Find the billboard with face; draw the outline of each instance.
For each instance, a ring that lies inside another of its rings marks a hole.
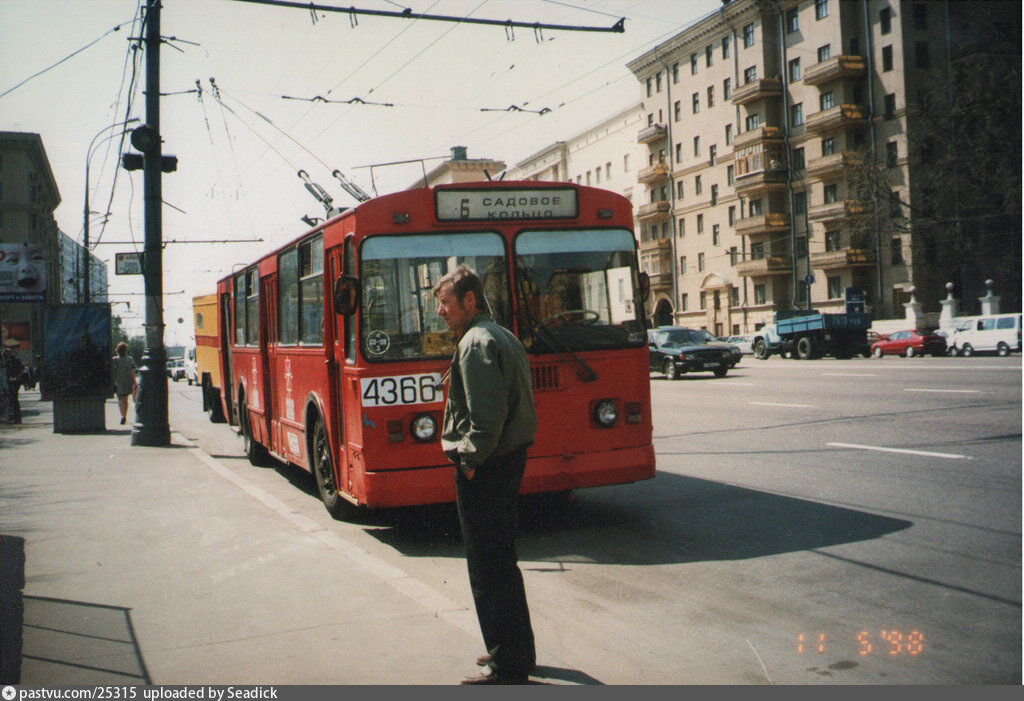
[[[26,243],[0,243],[0,302],[44,302],[46,283],[46,256],[42,244],[28,242]]]

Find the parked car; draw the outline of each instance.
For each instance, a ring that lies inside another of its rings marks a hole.
[[[964,319],[954,333],[952,345],[957,355],[970,356],[979,351],[994,351],[1001,356],[1006,356],[1012,351],[1021,352],[1021,314],[1002,314],[998,315],[971,317]]]
[[[700,331],[679,327],[663,326],[648,331],[649,353],[649,362],[651,371],[662,372],[667,379],[673,380],[688,372],[696,372],[711,371],[717,377],[724,377],[734,364],[732,352],[724,343],[707,343],[705,334]]]
[[[194,384],[198,385],[199,383],[196,358],[197,350],[194,346],[187,349],[184,365],[185,369],[185,378],[190,386]]]
[[[938,357],[946,354],[946,339],[942,336],[927,330],[907,330],[905,331],[898,331],[882,337],[871,345],[871,354],[879,358],[885,355],[904,355],[908,358],[927,354]]]
[[[185,369],[184,358],[175,358],[167,361],[167,375],[175,382],[181,379],[185,378]]]
[[[731,336],[725,340],[726,342],[739,348],[742,355],[753,355],[753,335],[738,335],[736,336]]]

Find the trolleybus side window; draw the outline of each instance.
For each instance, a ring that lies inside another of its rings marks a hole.
[[[256,268],[251,268],[236,276],[234,283],[235,323],[235,346],[258,345],[258,328],[259,288]]]
[[[531,352],[579,351],[629,347],[643,345],[645,338],[633,235],[624,229],[526,231],[518,235],[515,244],[517,287],[522,315],[520,337]]]
[[[364,352],[369,360],[395,360],[450,356],[454,349],[453,339],[442,319],[437,314],[432,289],[438,279],[459,265],[466,265],[480,275],[492,314],[497,322],[510,326],[506,254],[502,238],[494,233],[440,233],[396,236],[377,236],[368,238],[361,246],[360,280],[362,284],[361,339]]]
[[[278,331],[280,344],[294,345],[300,342],[305,345],[320,345],[323,341],[324,300],[323,295],[323,236],[314,236],[281,253],[278,258]]]
[[[356,358],[355,348],[356,346],[356,322],[355,317],[350,315],[344,319],[345,357],[347,362],[354,363]],[[346,241],[343,254],[343,260],[342,265],[343,275],[350,276],[355,276],[355,251],[353,239],[350,235]]]

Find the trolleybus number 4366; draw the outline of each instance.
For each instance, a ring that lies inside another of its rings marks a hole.
[[[436,372],[401,376],[365,378],[361,382],[362,406],[367,407],[440,403],[443,399],[443,391],[440,385],[441,375]]]

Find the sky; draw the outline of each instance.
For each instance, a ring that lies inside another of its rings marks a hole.
[[[424,158],[427,171],[441,163],[453,146],[467,146],[469,158],[494,158],[512,165],[554,142],[576,134],[642,99],[642,88],[625,64],[720,6],[720,0],[323,0],[324,5],[451,16],[608,28],[625,17],[624,33],[526,29],[322,12],[228,0],[163,0],[160,127],[164,153],[178,156],[178,172],[163,176],[163,270],[165,346],[192,343],[192,297],[214,292],[217,280],[304,233],[303,216],[324,217],[325,207],[307,192],[298,170],[329,193],[336,208],[356,205],[331,174],[336,169],[370,195],[406,189],[423,173],[420,163],[373,168],[373,180],[368,165]],[[63,202],[55,212],[59,229],[81,243],[88,158],[90,235],[94,253],[107,264],[113,310],[131,335],[141,335],[145,318],[142,276],[115,276],[114,253],[142,251],[144,238],[142,173],[118,169],[121,123],[133,117],[145,121],[145,57],[131,47],[139,34],[140,0],[0,0],[0,130],[40,133]]]

